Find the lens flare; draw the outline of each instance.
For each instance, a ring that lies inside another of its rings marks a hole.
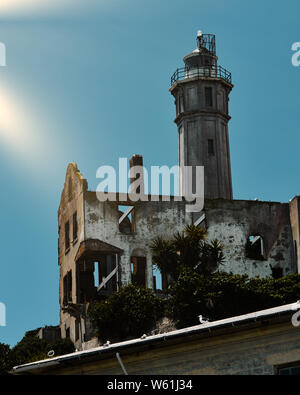
[[[43,2],[35,0],[2,0],[0,3],[0,11],[4,12],[11,13],[18,11],[21,12],[32,11],[36,9],[36,8],[40,9],[44,9],[45,7],[50,5],[50,2],[46,1]],[[56,1],[52,2],[56,4]]]
[[[31,155],[38,147],[38,137],[34,132],[34,126],[33,117],[30,117],[30,111],[26,107],[23,102],[5,87],[1,84],[0,91],[0,144],[8,147],[17,153]]]
[[[17,14],[23,16],[42,13],[46,12],[47,13],[51,12],[56,13],[66,9],[74,11],[76,8],[85,9],[87,5],[97,6],[98,0],[0,0],[0,11],[2,15],[13,15]]]

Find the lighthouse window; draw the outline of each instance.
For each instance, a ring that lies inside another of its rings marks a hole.
[[[208,139],[208,154],[210,155],[214,155],[214,140],[212,139]]]
[[[212,88],[210,87],[206,87],[205,90],[205,102],[207,107],[212,107],[213,103],[212,96]]]
[[[193,87],[188,89],[189,100],[189,104],[192,106],[197,104],[197,92],[195,87]]]

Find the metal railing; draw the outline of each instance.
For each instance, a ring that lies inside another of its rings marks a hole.
[[[212,65],[212,66],[193,68],[185,67],[177,69],[171,78],[171,85],[173,85],[176,81],[191,78],[201,78],[203,77],[218,78],[222,79],[231,84],[232,79],[231,77],[231,73],[221,66]]]
[[[215,55],[216,53],[215,35],[211,34],[201,34],[201,35],[197,37],[198,48],[204,48],[211,53]]]

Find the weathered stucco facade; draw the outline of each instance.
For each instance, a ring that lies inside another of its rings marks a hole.
[[[247,273],[251,277],[258,276],[263,277],[272,275],[274,271],[285,275],[297,272],[297,264],[293,242],[293,234],[290,221],[290,217],[289,204],[272,202],[227,200],[207,200],[205,210],[207,228],[209,232],[209,238],[220,240],[224,246],[225,261],[221,268],[222,270],[239,274]],[[263,243],[263,248],[262,257],[258,259],[251,258],[251,254],[247,254],[247,241],[251,235],[256,236],[260,236]]]

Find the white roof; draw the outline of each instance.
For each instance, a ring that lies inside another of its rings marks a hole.
[[[166,340],[183,335],[190,335],[197,332],[206,330],[210,331],[214,328],[230,325],[235,326],[235,324],[256,320],[267,316],[273,316],[278,314],[292,312],[300,309],[300,299],[298,302],[263,310],[229,318],[201,324],[161,334],[144,337],[111,344],[108,346],[101,346],[87,350],[80,351],[72,353],[39,361],[13,367],[13,372],[23,372],[34,369],[56,365],[66,360],[89,356],[97,353],[101,354],[108,351],[115,352],[120,348],[138,345],[152,341]]]

